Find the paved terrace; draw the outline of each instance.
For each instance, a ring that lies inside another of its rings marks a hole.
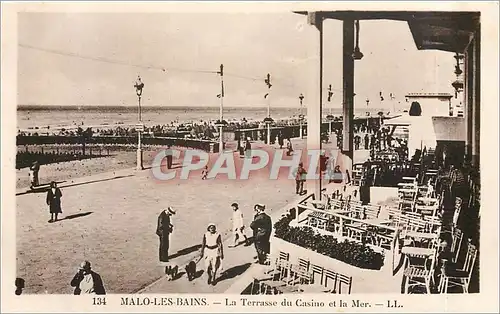
[[[173,218],[174,232],[171,236],[171,253],[175,262],[182,266],[197,256],[202,236],[209,221],[216,223],[226,239],[231,236],[228,232],[231,225],[231,213],[230,204],[235,201],[239,203],[248,226],[253,215],[253,205],[258,202],[266,204],[271,213],[297,201],[293,180],[268,180],[265,168],[248,180],[229,181],[224,178],[206,181],[201,180],[200,171],[194,172],[192,179],[159,182],[153,178],[151,170],[139,172],[132,169],[125,169],[68,181],[60,184],[63,194],[62,204],[63,210],[62,220],[52,224],[48,224],[49,215],[45,200],[45,193],[21,193],[26,190],[18,190],[16,218],[17,243],[17,276],[26,279],[25,293],[73,293],[69,283],[80,261],[84,259],[90,260],[95,271],[101,274],[108,293],[131,293],[140,291],[161,292],[194,292],[224,291],[236,278],[223,279],[215,288],[207,287],[205,276],[190,283],[184,277],[172,282],[154,282],[163,277],[163,270],[158,261],[158,240],[155,232],[158,213],[167,206],[173,206],[179,213]],[[254,250],[252,246],[226,250],[225,270],[239,266],[232,274],[240,274],[253,262]],[[236,168],[241,167],[242,159],[236,158]],[[296,140],[294,148],[299,149],[302,143]]]

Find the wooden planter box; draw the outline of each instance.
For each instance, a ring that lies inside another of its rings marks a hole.
[[[362,269],[348,264],[324,255],[285,241],[276,237],[272,237],[271,242],[271,253],[285,252],[290,254],[290,259],[292,262],[297,261],[299,257],[310,261],[310,263],[329,269],[347,276],[352,276],[352,289],[351,293],[400,293],[401,281],[401,276],[393,276],[392,261],[392,254],[386,254],[384,264],[380,270]]]

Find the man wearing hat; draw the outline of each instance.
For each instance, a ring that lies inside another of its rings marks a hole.
[[[264,212],[266,206],[261,204],[256,204],[254,207],[256,214],[253,221],[250,226],[253,231],[254,242],[257,253],[259,263],[262,264],[266,263],[267,256],[270,252],[270,238],[272,230],[272,222],[270,217]]]
[[[106,295],[103,283],[100,275],[95,272],[91,270],[91,265],[89,261],[83,261],[80,265],[77,273],[71,281],[70,286],[75,287],[74,294],[76,295],[85,294],[89,294]]]
[[[168,252],[169,248],[169,237],[173,230],[173,226],[171,220],[171,216],[175,214],[175,212],[172,207],[168,207],[168,208],[162,211],[158,217],[156,233],[159,237],[160,242],[159,249],[159,258],[160,262],[168,262],[169,260]]]
[[[239,208],[238,204],[234,202],[231,206],[233,210],[233,220],[232,218],[233,225],[234,241],[234,245],[228,247],[232,248],[237,246],[243,238],[245,243],[247,242],[247,237],[243,232],[244,229],[243,214]]]

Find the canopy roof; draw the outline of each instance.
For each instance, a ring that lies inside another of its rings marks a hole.
[[[453,11],[449,12],[443,11],[439,12],[409,11],[320,11],[315,13],[326,19],[351,20],[391,20],[406,21],[408,24],[416,45],[419,50],[427,50],[431,49],[462,53],[465,51],[474,34],[479,28],[480,12],[463,12]],[[298,11],[297,14],[307,14],[307,11]]]

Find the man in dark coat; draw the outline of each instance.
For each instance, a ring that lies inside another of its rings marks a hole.
[[[249,138],[248,140],[248,137],[245,143],[245,154],[246,158],[249,158],[251,156],[251,152],[252,148]]]
[[[278,136],[278,142],[281,150],[283,148],[284,144],[284,138],[282,133],[280,132]]]
[[[238,144],[237,149],[241,158],[242,157],[244,156],[244,152],[245,150],[241,143],[241,138],[242,137],[238,138]]]
[[[272,230],[272,222],[270,217],[264,212],[265,208],[265,205],[257,204],[254,207],[256,214],[253,221],[250,225],[250,227],[253,231],[254,242],[257,253],[258,259],[259,264],[265,264],[267,257],[270,252],[270,238]]]
[[[361,137],[358,135],[357,134],[354,138],[355,150],[359,150],[360,149]]]
[[[364,142],[364,149],[367,150],[369,149],[369,137],[368,132],[366,135],[365,133]]]
[[[289,137],[287,140],[287,151],[286,155],[288,156],[292,155],[293,151],[293,147],[290,139]]]
[[[167,154],[166,158],[167,160],[167,169],[172,169],[173,161],[173,155],[171,154]],[[171,148],[171,146],[168,146],[167,149],[170,150]]]
[[[159,249],[159,258],[160,262],[168,262],[169,260],[168,252],[169,248],[169,237],[173,230],[173,226],[171,223],[171,216],[175,214],[175,211],[169,206],[167,209],[161,212],[158,218],[156,233],[159,237],[160,242]]]
[[[54,222],[58,220],[58,213],[62,213],[61,204],[61,200],[62,194],[61,190],[57,187],[57,183],[54,181],[52,181],[46,197],[46,202],[49,207],[49,211],[51,215],[51,219],[47,222],[51,223]]]
[[[102,279],[100,275],[95,272],[91,270],[91,265],[89,261],[85,261],[80,264],[79,269],[77,273],[73,278],[70,283],[71,287],[75,287],[74,293],[75,295],[88,294],[104,295],[106,294]]]

